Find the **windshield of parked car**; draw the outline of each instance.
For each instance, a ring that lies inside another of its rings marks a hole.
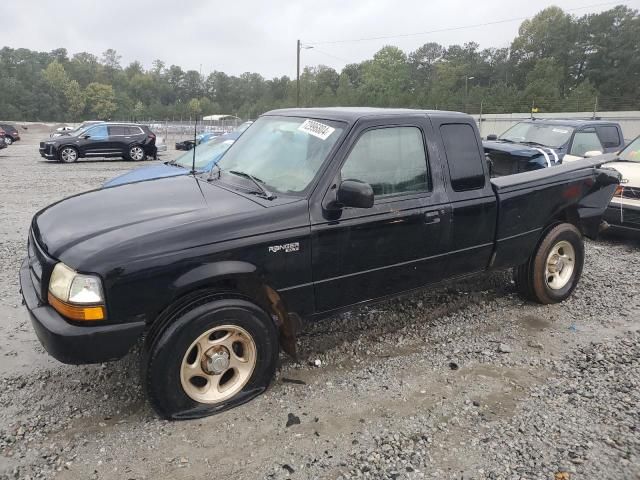
[[[558,125],[553,125],[530,122],[519,122],[501,135],[498,139],[519,143],[531,143],[549,147],[556,148],[563,146],[570,138],[574,129],[573,127]]]
[[[214,138],[214,139],[196,146],[194,149],[186,152],[174,160],[172,163],[188,169],[192,168],[195,149],[195,169],[203,169],[210,163],[216,160],[234,143],[234,139]]]
[[[302,192],[309,186],[334,146],[344,131],[345,125],[340,122],[292,117],[266,116],[257,120],[239,138],[218,163],[220,170],[221,180],[227,183],[240,183],[242,176],[237,173],[249,174],[271,191],[294,194]]]
[[[619,157],[621,160],[628,161],[640,162],[640,137],[638,137],[623,149],[620,153]]]

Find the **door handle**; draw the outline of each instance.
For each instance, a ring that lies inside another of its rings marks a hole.
[[[440,223],[441,218],[440,217],[440,212],[438,211],[429,211],[431,212],[426,212],[424,215],[424,219],[426,224],[435,224]]]

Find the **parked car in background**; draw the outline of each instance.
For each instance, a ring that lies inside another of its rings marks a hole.
[[[56,131],[50,134],[50,137],[53,138],[60,136],[73,135],[73,134],[85,129],[90,126],[99,124],[100,123],[105,123],[101,121],[84,121],[79,126],[75,127],[69,127],[67,126],[56,129]]]
[[[175,143],[175,150],[191,150],[193,147],[201,144],[206,142],[219,135],[212,132],[205,132],[197,135],[195,139],[189,139]]]
[[[605,214],[605,219],[610,225],[613,231],[632,233],[636,235],[640,234],[640,135],[627,145],[616,157],[616,162],[608,163],[607,167],[614,168],[622,174],[622,180],[615,193]]]
[[[5,133],[3,129],[1,127],[0,129],[0,150],[8,147],[7,143],[5,141]]]
[[[190,151],[186,152],[174,160],[160,165],[152,165],[138,168],[109,180],[102,185],[108,187],[157,178],[185,175],[191,173],[192,169],[195,165],[195,171],[199,173],[210,171],[216,163],[241,134],[241,132],[233,132],[216,137],[209,141],[201,144],[195,147],[195,163],[194,165],[194,152]]]
[[[442,281],[493,270],[515,268],[516,288],[524,298],[543,304],[556,304],[570,297],[578,284],[586,257],[583,236],[594,237],[600,232],[602,217],[621,176],[592,158],[549,169],[490,180],[475,120],[469,115],[450,112],[362,108],[280,109],[264,115],[229,149],[210,173],[158,179],[91,191],[54,203],[35,214],[28,236],[27,256],[20,269],[21,292],[35,331],[46,350],[57,359],[70,364],[99,363],[123,357],[140,339],[145,342],[141,357],[143,385],[155,410],[165,418],[191,419],[221,412],[244,403],[267,390],[276,370],[280,348],[295,356],[297,326]]]
[[[157,153],[155,145],[156,135],[145,126],[139,124],[108,122],[103,122],[98,124],[90,125],[81,130],[40,142],[40,155],[47,159],[70,163],[76,162],[79,158],[112,157],[120,157],[134,161],[141,161],[150,156],[155,158]]]
[[[189,139],[175,143],[175,150],[191,150],[194,145],[199,145],[203,143],[207,142],[213,138],[220,136],[224,136],[226,134],[222,131],[212,131],[203,133],[196,136],[195,143],[193,139]],[[241,124],[233,130],[233,132],[243,133],[254,121],[248,121]]]
[[[483,146],[490,162],[493,176],[500,176],[544,168],[579,159],[617,151],[625,144],[619,123],[593,120],[565,120],[531,119],[516,124],[499,136],[489,135]]]
[[[4,129],[5,136],[4,140],[7,145],[11,145],[12,143],[20,140],[20,135],[17,129],[13,125],[7,124],[0,124],[0,128]]]

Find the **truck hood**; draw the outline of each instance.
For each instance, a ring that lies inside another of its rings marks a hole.
[[[221,223],[224,218],[242,219],[246,214],[265,209],[262,205],[242,195],[192,176],[180,176],[141,182],[86,192],[60,201],[38,212],[32,222],[33,233],[39,244],[54,258],[58,259],[79,270],[90,268],[97,263],[91,261],[99,256],[104,264],[110,257],[131,260],[162,251],[191,247],[198,244],[216,241],[215,234],[208,232],[206,237],[188,232],[198,230],[194,225]]]
[[[110,187],[145,180],[168,177],[175,176],[187,175],[191,172],[184,168],[163,164],[137,168],[104,182],[103,187]]]
[[[562,147],[558,148],[542,147],[537,147],[521,144],[501,141],[497,140],[498,141],[483,141],[483,146],[486,153],[497,152],[519,157],[532,158],[542,155],[541,150],[551,155],[554,152],[559,155],[563,152]]]

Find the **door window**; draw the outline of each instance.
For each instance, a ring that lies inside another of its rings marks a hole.
[[[424,143],[421,130],[416,127],[391,127],[366,131],[359,139],[351,151],[341,171],[341,180],[357,180],[371,184],[376,197],[415,192],[427,192],[431,189]]]
[[[110,126],[108,127],[109,135],[112,136],[124,136],[126,133],[126,127],[122,126]]]
[[[447,159],[450,175],[452,187],[454,191],[465,191],[483,188],[485,183],[485,175],[483,167],[484,160],[480,153],[477,138],[475,131],[471,125],[459,123],[461,124],[445,124],[441,125],[440,129]]]
[[[571,155],[578,156],[584,156],[586,152],[593,151],[603,151],[603,147],[595,131],[576,132],[574,138],[570,153]]]
[[[140,127],[126,127],[126,134],[129,135],[138,135],[143,133]]]
[[[99,125],[97,126],[92,128],[87,131],[87,135],[90,135],[91,140],[92,139],[106,139],[108,135],[108,130],[107,125]]]

